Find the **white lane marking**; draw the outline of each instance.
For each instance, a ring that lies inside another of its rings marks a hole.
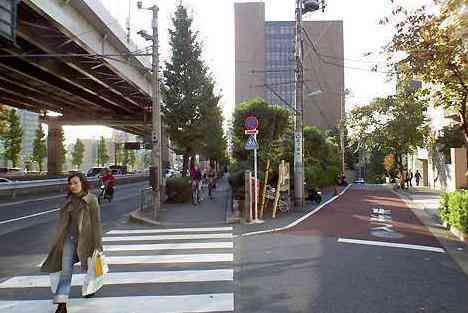
[[[5,224],[21,220],[26,219],[33,217],[42,215],[58,211],[61,210],[58,208],[56,209],[54,209],[38,213],[30,215],[17,218],[1,221],[0,220],[0,225],[3,224]]]
[[[221,233],[217,234],[198,234],[176,235],[164,235],[142,236],[135,236],[113,237],[103,237],[102,240],[104,242],[129,241],[149,241],[172,240],[182,240],[205,239],[229,239],[233,238],[231,233]]]
[[[78,298],[69,300],[71,308],[74,308],[76,312],[96,312],[117,313],[144,312],[157,310],[158,312],[171,313],[190,313],[195,312],[199,313],[212,312],[232,312],[234,309],[234,297],[233,293],[222,293],[220,294],[209,294],[193,295],[171,296],[145,296],[123,297],[96,297],[92,299]],[[51,300],[14,300],[10,301],[0,301],[0,311],[3,313],[25,313],[52,312],[56,307]]]
[[[106,261],[110,264],[117,264],[121,265],[130,264],[160,264],[187,263],[222,262],[233,262],[233,253],[224,253],[222,254],[193,254],[171,255],[154,255],[132,256],[114,256],[106,257]]]
[[[5,207],[23,204],[31,202],[45,201],[47,200],[56,199],[60,198],[65,199],[65,194],[60,195],[54,196],[39,198],[35,199],[25,200],[14,202],[4,203],[0,204],[0,207]]]
[[[111,235],[130,234],[148,234],[165,233],[188,232],[203,232],[226,231],[232,231],[232,227],[214,227],[212,228],[184,228],[162,229],[141,229],[119,230],[112,230],[106,233],[107,234]]]
[[[145,244],[123,245],[107,245],[103,247],[105,252],[112,251],[141,251],[164,250],[172,250],[195,249],[229,249],[233,248],[233,242],[195,242],[191,243],[183,243],[161,244]]]
[[[233,269],[222,269],[220,270],[207,270],[185,271],[158,271],[136,272],[112,272],[105,275],[105,285],[133,284],[168,283],[191,282],[226,281],[233,281]],[[48,275],[36,275],[34,276],[17,276],[0,283],[0,289],[5,288],[37,288],[50,287],[50,280]],[[72,286],[82,286],[86,274],[74,274],[72,280]]]
[[[322,204],[320,205],[312,211],[306,214],[295,221],[283,227],[275,228],[266,230],[251,232],[245,233],[240,236],[246,236],[257,235],[266,233],[270,233],[279,231],[286,230],[295,226],[316,213],[325,206],[334,201],[344,194],[352,185],[353,184],[349,184],[346,188],[337,195],[331,198]]]
[[[408,249],[427,251],[443,253],[445,253],[444,249],[437,247],[425,246],[419,245],[405,244],[386,242],[376,241],[358,240],[352,239],[340,238],[339,237],[338,242],[345,243],[351,243],[365,245],[381,246],[388,247],[392,247]]]

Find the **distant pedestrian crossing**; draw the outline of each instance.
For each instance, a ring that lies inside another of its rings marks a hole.
[[[81,287],[85,274],[73,274],[69,306],[71,312],[129,313],[150,312],[178,313],[199,312],[234,312],[234,278],[233,263],[234,257],[232,227],[205,227],[206,228],[136,229],[115,229],[107,232],[103,238],[104,250],[111,270],[105,277],[106,284],[95,297],[89,299],[81,298]],[[23,313],[54,312],[55,307],[52,303],[48,275],[38,274],[19,276],[0,282],[0,313]]]

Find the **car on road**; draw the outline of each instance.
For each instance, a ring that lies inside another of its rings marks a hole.
[[[89,169],[87,173],[86,174],[87,177],[94,177],[105,174],[104,173],[105,169],[104,167],[94,167],[90,169]]]
[[[0,176],[0,185],[4,186],[3,185],[11,184],[14,182],[6,178],[1,178]]]
[[[358,184],[365,184],[365,182],[364,178],[360,178],[356,179],[353,183]]]

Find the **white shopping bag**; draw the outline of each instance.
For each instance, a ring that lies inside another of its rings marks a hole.
[[[82,295],[84,296],[93,294],[97,292],[104,284],[104,274],[108,272],[108,267],[105,263],[104,258],[102,252],[98,252],[97,249],[93,254],[93,256],[88,258],[88,270],[83,283],[82,290]],[[97,275],[96,270],[96,263],[99,262],[98,259],[99,257],[101,261],[102,271],[101,275]]]
[[[60,278],[62,272],[60,271],[58,272],[51,273],[49,274],[51,289],[53,294],[55,294],[57,290]]]

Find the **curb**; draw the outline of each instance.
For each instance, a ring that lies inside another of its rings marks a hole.
[[[137,223],[142,224],[147,224],[155,226],[164,226],[165,224],[149,219],[143,216],[141,216],[139,208],[129,213],[129,217],[128,218],[129,222]]]
[[[256,235],[267,233],[269,233],[286,230],[295,226],[311,216],[315,214],[321,210],[324,207],[337,199],[343,195],[352,185],[353,184],[349,184],[346,188],[337,195],[331,198],[322,204],[320,205],[312,211],[299,218],[295,221],[287,225],[282,227],[259,231],[245,233],[240,235],[240,237]]]

